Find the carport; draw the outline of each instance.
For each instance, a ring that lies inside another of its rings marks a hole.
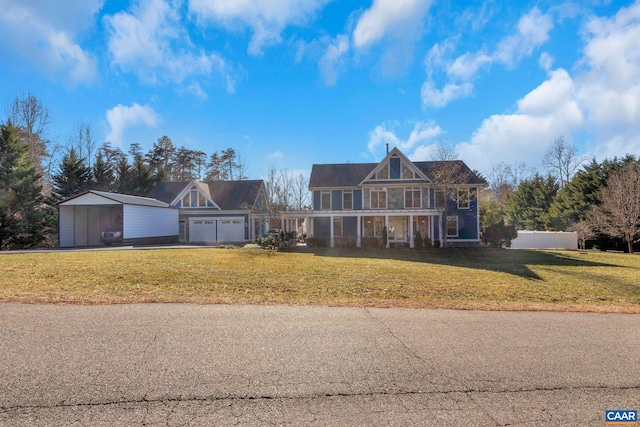
[[[100,233],[110,226],[120,215],[122,219],[122,228],[123,244],[143,244],[178,243],[178,210],[171,207],[166,203],[150,198],[126,195],[92,190],[73,197],[62,202],[58,205],[59,211],[59,247],[80,247],[101,245]]]

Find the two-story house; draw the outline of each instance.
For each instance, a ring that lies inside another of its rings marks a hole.
[[[313,209],[309,211],[283,213],[283,219],[288,219],[304,217],[307,225],[307,237],[328,238],[332,247],[339,246],[347,239],[361,248],[362,238],[375,237],[381,240],[386,226],[387,246],[405,246],[414,247],[414,237],[417,231],[426,239],[432,242],[446,240],[450,245],[475,244],[480,243],[479,222],[478,189],[486,184],[461,161],[437,162],[411,162],[399,149],[393,148],[380,163],[352,164],[313,164],[309,185],[312,196]]]

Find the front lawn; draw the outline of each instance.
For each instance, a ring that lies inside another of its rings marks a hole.
[[[602,311],[640,313],[640,256],[598,252],[471,249],[414,250],[408,249],[322,249],[286,252],[277,252],[255,249],[230,249],[210,248],[160,249],[9,254],[0,255],[0,301],[35,303],[78,303],[87,304],[161,302],[252,304],[287,304],[302,305],[431,307],[473,309]]]

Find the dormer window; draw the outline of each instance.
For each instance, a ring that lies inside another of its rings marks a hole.
[[[207,200],[206,196],[202,193],[194,186],[183,198],[179,204],[180,207],[187,208],[194,208],[211,207],[215,207],[211,202]]]

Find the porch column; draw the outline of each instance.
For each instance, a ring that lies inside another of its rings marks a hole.
[[[303,224],[303,233],[304,235],[306,229],[306,237],[309,237],[309,235],[311,228],[311,219],[310,217],[306,217]]]
[[[414,240],[413,221],[413,215],[410,215],[409,218],[409,238],[410,248],[414,248]]]
[[[358,215],[357,218],[357,233],[356,246],[357,248],[361,248],[361,234],[362,219],[361,215]]]
[[[387,232],[387,237],[386,248],[388,248],[390,247],[389,240],[389,219],[388,215],[385,215],[385,225]]]
[[[334,227],[333,216],[330,216],[330,247],[333,248],[335,243],[334,240]]]
[[[443,224],[442,217],[442,212],[440,212],[438,218],[439,237],[440,243],[440,248],[443,248],[444,246],[443,229],[442,222]]]

